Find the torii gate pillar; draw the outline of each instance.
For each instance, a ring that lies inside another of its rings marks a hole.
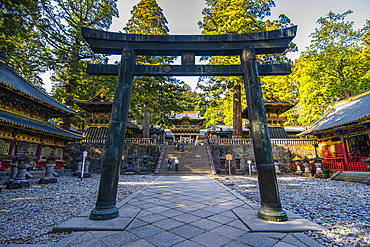
[[[98,196],[95,208],[91,212],[90,219],[97,220],[105,220],[115,218],[119,216],[119,211],[116,205],[116,199],[123,149],[130,102],[133,80],[133,71],[136,61],[136,55],[133,49],[125,47],[122,52],[115,92],[108,132],[108,137],[105,148],[101,178],[99,188]]]
[[[282,210],[273,160],[272,150],[264,104],[264,103],[258,70],[255,51],[252,47],[244,50],[241,56],[241,62],[244,74],[244,83],[248,106],[248,111],[250,122],[254,152],[258,174],[258,178],[261,202],[261,207],[258,211],[258,217],[265,220],[272,221],[287,221],[287,216],[286,212]]]

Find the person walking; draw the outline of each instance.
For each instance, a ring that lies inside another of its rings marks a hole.
[[[175,163],[175,169],[178,173],[179,161],[176,156],[174,163]]]
[[[168,160],[168,170],[172,170],[172,160],[170,157]]]

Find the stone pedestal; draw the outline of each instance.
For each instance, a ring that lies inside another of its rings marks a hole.
[[[131,155],[129,155],[128,158],[128,168],[125,170],[124,175],[135,175],[136,173],[132,166],[134,157]]]
[[[274,159],[274,163],[275,169],[276,174],[281,174],[281,172],[279,168],[279,159],[275,158],[277,159]]]
[[[46,159],[46,168],[45,177],[44,177],[39,180],[39,184],[46,184],[53,183],[57,183],[57,178],[53,176],[54,172],[54,168],[56,165],[56,163],[55,163],[58,158],[55,154],[53,150],[50,154],[42,158],[45,159]]]
[[[312,175],[311,171],[309,167],[310,166],[309,161],[309,160],[306,156],[303,161],[304,162],[303,165],[305,169],[303,175],[307,177],[312,177]]]
[[[18,163],[17,168],[18,170],[14,179],[10,180],[6,183],[6,188],[11,189],[16,189],[20,188],[29,187],[30,186],[30,182],[26,178],[26,170],[30,167],[30,163],[29,162],[31,161],[32,157],[27,154],[23,154],[19,155],[20,154],[16,155],[15,154],[14,161],[16,163]],[[11,179],[13,175],[14,177],[15,172],[15,168],[14,167],[13,174],[11,174]]]
[[[14,179],[16,176],[18,172],[18,166],[17,168],[18,164],[17,161],[14,161],[10,163],[11,170],[10,179],[9,179],[10,181],[14,180]]]
[[[143,167],[141,171],[138,173],[141,175],[145,175],[150,173],[150,172],[147,167],[148,162],[148,158],[150,158],[146,155],[144,155],[143,158]]]
[[[228,172],[225,167],[225,163],[226,159],[225,157],[220,157],[220,168],[219,173],[222,174],[228,174]]]
[[[243,175],[244,173],[240,166],[240,162],[241,158],[239,157],[235,157],[235,162],[236,168],[234,172],[234,174],[239,175]]]
[[[360,160],[363,162],[366,162],[367,163],[367,167],[366,170],[370,170],[370,155],[368,158]]]
[[[252,162],[251,165],[251,174],[257,174],[258,172],[257,173],[257,168],[254,160],[250,161]]]
[[[323,172],[322,168],[322,164],[321,162],[323,161],[319,160],[316,160],[315,162],[316,170],[316,174],[313,176],[316,178],[327,178],[327,175]]]
[[[85,162],[84,169],[83,178],[89,178],[91,177],[91,173],[89,173],[90,160],[91,159],[87,157],[85,158]]]
[[[73,176],[80,177],[81,177],[82,165],[82,160],[80,157],[77,161],[77,169],[73,174]]]
[[[299,162],[296,162],[297,166],[296,164],[297,168],[297,169],[295,173],[295,174],[301,176],[303,175],[303,171],[301,170],[301,166]]]

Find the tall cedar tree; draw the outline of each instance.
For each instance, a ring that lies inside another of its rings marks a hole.
[[[183,82],[180,82],[171,77],[147,77],[135,77],[133,87],[131,101],[131,109],[137,114],[143,115],[143,137],[146,138],[150,137],[149,135],[150,119],[150,110],[153,111],[160,112],[159,116],[157,116],[158,123],[163,124],[166,122],[166,118],[171,110],[177,110],[181,109],[178,98],[182,97],[178,90],[182,90],[180,86]],[[126,25],[123,29],[125,32],[133,34],[156,35],[168,35],[169,29],[167,26],[167,21],[161,9],[155,0],[141,0],[138,4],[134,6],[131,12],[132,16]],[[174,58],[166,56],[138,56],[137,60],[137,64],[150,64],[155,65],[164,64],[168,64],[172,62]]]
[[[3,0],[0,4],[2,10],[0,13],[0,46],[6,45],[7,49],[7,61],[15,66],[15,70],[25,78],[36,85],[40,86],[43,84],[42,80],[39,76],[39,73],[45,72],[50,64],[52,58],[50,52],[40,39],[40,34],[35,31],[35,24],[34,20],[41,17],[42,4],[46,1],[42,0]]]
[[[263,21],[264,18],[270,15],[270,9],[275,6],[274,0],[259,0],[255,1],[249,0],[206,0],[206,6],[203,10],[203,20],[198,23],[199,27],[202,29],[202,33],[206,35],[223,34],[234,34],[267,31],[290,26],[291,22],[285,15],[281,15],[277,21]],[[209,93],[211,101],[215,102],[226,103],[220,98],[224,97],[228,100],[232,100],[233,104],[225,103],[229,107],[216,106],[210,107],[209,110],[215,110],[215,112],[206,114],[207,122],[211,120],[208,116],[218,116],[217,119],[224,119],[223,123],[228,124],[233,123],[234,128],[233,136],[239,139],[242,135],[242,120],[241,116],[242,108],[246,108],[246,98],[241,96],[244,94],[243,79],[240,77],[211,77],[198,83],[198,87]],[[240,56],[216,56],[209,59],[209,64],[240,64]],[[264,63],[285,62],[289,62],[284,53],[283,55],[267,56],[258,56],[259,61]],[[230,109],[232,104],[233,112],[225,111],[219,111],[218,108]],[[295,44],[292,44],[289,50],[296,50]],[[219,123],[220,121],[213,121],[211,122]]]
[[[81,32],[81,27],[91,28],[101,30],[107,30],[110,26],[112,21],[112,17],[118,17],[118,12],[116,4],[116,0],[83,0],[79,1],[67,0],[54,0],[43,3],[42,8],[42,17],[36,20],[37,27],[48,46],[49,46],[54,58],[52,68],[53,74],[51,78],[54,84],[54,96],[61,100],[69,106],[73,106],[73,98],[88,98],[99,90],[95,84],[102,84],[103,79],[93,78],[85,73],[87,64],[91,62],[96,63],[106,62],[105,56],[94,54],[82,37]],[[71,122],[71,118],[63,118],[63,127],[69,129]]]
[[[349,10],[341,14],[336,14],[330,11],[325,17],[319,18],[317,22],[320,26],[311,35],[312,39],[311,44],[308,48],[295,63],[293,72],[295,81],[299,82],[299,119],[300,123],[307,125],[319,118],[330,105],[340,100],[370,88],[370,80],[369,76],[370,72],[369,64],[366,59],[365,53],[366,47],[366,28],[354,31],[353,22],[345,21],[345,18],[353,12]]]

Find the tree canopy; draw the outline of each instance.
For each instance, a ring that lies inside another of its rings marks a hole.
[[[293,78],[299,86],[299,104],[297,110],[299,110],[299,124],[307,125],[318,119],[331,104],[370,88],[369,71],[369,62],[363,59],[369,53],[365,50],[368,49],[367,37],[368,31],[367,27],[357,30],[352,27],[354,23],[344,20],[353,11],[349,10],[341,14],[336,14],[331,11],[324,17],[319,18],[317,22],[320,26],[311,35],[311,44],[308,48],[295,63],[293,71]]]

